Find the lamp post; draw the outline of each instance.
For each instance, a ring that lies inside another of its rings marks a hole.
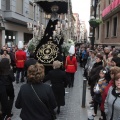
[[[92,45],[91,49],[94,50],[94,46],[95,38],[95,27],[93,27],[93,32],[91,40],[91,47]],[[94,0],[94,4],[93,9],[94,7],[94,17],[96,20],[96,12],[97,8],[98,0]]]

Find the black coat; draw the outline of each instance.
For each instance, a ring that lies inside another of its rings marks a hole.
[[[90,85],[95,85],[98,79],[99,79],[99,74],[101,69],[102,70],[103,69],[102,62],[98,62],[100,63],[96,63],[94,64],[92,69],[90,73]]]
[[[3,113],[3,118],[5,115],[8,115],[9,116],[10,115],[10,112],[8,108],[8,97],[7,97],[6,88],[5,85],[3,83],[2,80],[1,80],[2,78],[0,77],[0,103],[2,107],[2,110],[4,110],[4,113]],[[3,112],[3,111],[2,111]]]
[[[29,58],[25,63],[25,70],[27,70],[30,65],[32,65],[36,64],[37,60],[36,60],[33,58]]]
[[[5,86],[9,86],[7,85],[13,86],[13,83],[15,80],[14,74],[12,70],[9,70],[7,74],[8,75],[1,75],[2,79],[3,77],[3,82]]]
[[[53,91],[58,105],[62,106],[65,105],[65,97],[64,99],[65,95],[65,87],[67,87],[67,80],[68,82],[67,77],[65,71],[63,71],[59,69],[55,69],[53,70],[52,70],[45,76],[44,81],[50,80],[51,82]]]
[[[25,68],[24,66],[25,70],[25,76],[27,76],[27,70],[30,65],[35,65],[37,61],[38,60],[36,60],[33,58],[29,58],[25,63]]]
[[[31,85],[29,84],[25,84],[21,86],[17,99],[15,103],[16,108],[20,109],[21,108],[22,108],[20,116],[22,119],[23,120],[51,120],[51,115],[48,109],[46,109],[46,108],[39,100],[31,87]],[[49,108],[54,109],[56,107],[56,103],[54,95],[52,90],[50,86],[42,83],[38,84],[34,84],[33,86],[35,90],[39,97],[46,106],[50,105],[49,106]]]

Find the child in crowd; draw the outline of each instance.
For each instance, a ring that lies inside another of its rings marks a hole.
[[[102,69],[99,74],[99,78],[94,88],[94,98],[93,96],[94,104],[94,112],[93,116],[94,118],[97,114],[97,112],[98,104],[100,106],[102,99],[101,95],[107,85],[107,82],[105,78],[106,72],[104,69]],[[102,113],[101,112],[101,114],[102,114]],[[101,118],[101,120],[102,120],[102,119]]]

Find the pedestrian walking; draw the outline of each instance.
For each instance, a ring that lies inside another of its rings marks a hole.
[[[6,120],[7,120],[7,118],[11,117],[10,116],[10,112],[8,108],[8,100],[5,86],[1,80],[1,75],[0,78],[0,102],[2,109],[0,111],[0,120],[5,120],[5,118],[6,116]]]
[[[69,87],[73,87],[74,85],[74,75],[77,70],[77,60],[75,56],[74,57],[75,51],[75,50],[74,46],[71,46],[69,50],[69,55],[66,57],[65,68],[69,81]]]
[[[15,56],[16,66],[16,83],[19,83],[20,73],[21,71],[21,82],[24,82],[24,66],[26,59],[26,53],[22,50],[23,46],[23,42],[21,41],[19,41],[18,44],[18,51],[15,52]]]
[[[57,111],[58,115],[60,112],[60,106],[64,106],[65,104],[65,87],[67,87],[67,77],[65,71],[63,71],[60,69],[61,65],[61,62],[59,61],[54,61],[53,64],[53,70],[52,70],[45,76],[44,81],[50,80],[51,82],[52,87],[57,103],[57,108],[58,106]]]
[[[14,74],[12,70],[10,68],[9,60],[7,58],[3,58],[0,62],[0,72],[1,70],[0,74],[0,78],[5,87],[6,91],[7,99],[8,100],[7,103],[3,102],[5,103],[3,104],[7,104],[7,108],[10,113],[9,112],[9,116],[10,116],[14,115],[12,114],[12,110],[14,99],[14,91],[13,82],[15,81]]]
[[[50,86],[46,84],[42,83],[44,76],[44,66],[42,64],[36,63],[38,64],[32,65],[28,68],[27,75],[27,80],[28,82],[26,84],[22,85],[18,94],[17,99],[15,103],[16,108],[21,109],[21,111],[20,116],[22,120],[54,120],[55,116],[54,110],[56,107],[56,102],[53,91],[52,90]]]

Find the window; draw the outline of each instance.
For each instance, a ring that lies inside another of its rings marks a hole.
[[[106,26],[106,38],[110,37],[109,36],[109,21],[107,21]]]
[[[30,1],[29,6],[29,18],[33,19],[34,16],[33,11],[33,5]]]
[[[16,12],[22,14],[23,14],[23,0],[16,0]]]
[[[6,10],[10,10],[10,0],[6,0]]]
[[[117,16],[113,18],[113,36],[117,36]]]

